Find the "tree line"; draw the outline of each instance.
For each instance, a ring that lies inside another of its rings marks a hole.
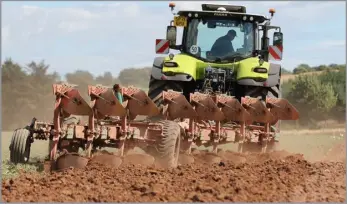
[[[118,76],[113,76],[110,71],[98,76],[93,76],[89,71],[80,70],[64,75],[65,80],[56,72],[48,73],[49,65],[43,61],[39,62],[32,62],[23,66],[10,59],[6,59],[2,65],[2,130],[12,130],[26,125],[31,121],[32,117],[36,117],[39,121],[51,121],[53,116],[54,97],[52,93],[52,84],[64,81],[77,85],[80,92],[85,99],[88,100],[87,91],[87,86],[99,84],[110,86],[116,83],[126,86],[131,85],[147,90],[150,74],[151,67],[123,69]],[[333,118],[344,121],[345,109],[345,65],[322,65],[319,67],[325,67],[323,70],[312,67],[299,65],[294,71],[299,67],[306,67],[309,72],[316,71],[325,71],[319,75],[300,75],[294,79],[286,82],[282,84],[283,93],[283,97],[286,98],[298,108],[301,113],[300,125],[304,125],[308,121],[314,122]],[[283,69],[283,73],[291,73],[284,69]]]
[[[335,64],[327,66],[323,65],[316,67],[307,67],[305,72],[297,75],[294,79],[290,79],[282,84],[283,92],[283,97],[289,100],[300,112],[300,120],[295,123],[297,124],[314,128],[317,127],[317,123],[320,121],[335,120],[341,123],[345,121],[346,105],[346,65],[333,65]],[[318,71],[322,71],[318,74],[314,74]],[[304,73],[312,72],[312,74],[304,74]],[[298,68],[301,69],[302,65]],[[299,69],[295,68],[294,71]]]

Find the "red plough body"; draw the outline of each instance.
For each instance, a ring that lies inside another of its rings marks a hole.
[[[112,88],[101,86],[88,86],[88,92],[90,99],[90,105],[83,99],[75,86],[66,84],[53,84],[53,92],[56,96],[53,123],[38,122],[35,118],[29,127],[30,135],[33,139],[51,140],[50,153],[50,161],[57,161],[57,154],[78,154],[80,147],[84,152],[86,157],[90,159],[97,148],[110,147],[118,149],[118,155],[123,156],[128,150],[138,147],[152,154],[167,152],[172,152],[172,156],[165,159],[173,163],[170,159],[177,158],[178,152],[185,152],[189,154],[194,146],[212,147],[212,151],[217,152],[217,145],[238,142],[239,151],[244,151],[245,145],[255,142],[262,151],[267,151],[267,144],[273,143],[275,132],[270,130],[270,126],[274,124],[279,120],[297,120],[299,115],[296,109],[285,99],[267,98],[264,103],[258,99],[245,97],[241,98],[241,102],[233,96],[221,95],[212,95],[195,92],[191,94],[189,102],[181,93],[173,91],[164,91],[161,96],[164,105],[160,108],[150,99],[144,91],[134,87],[123,87],[116,90]],[[74,116],[88,116],[88,122],[84,124],[67,120]],[[172,136],[176,141],[175,145],[166,144]],[[150,119],[154,116],[161,116],[162,120],[157,121]],[[140,120],[136,118],[145,116],[148,120]],[[76,162],[82,164],[85,160]],[[65,162],[63,166],[71,165]],[[175,149],[164,149],[171,147]]]

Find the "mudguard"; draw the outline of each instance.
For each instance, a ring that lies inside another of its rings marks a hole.
[[[177,74],[173,76],[169,76],[165,75],[162,71],[163,67],[163,62],[165,61],[165,57],[156,57],[154,60],[151,72],[151,76],[155,79],[158,80],[162,80],[181,81],[189,81],[193,80],[193,77],[187,74]]]
[[[280,83],[280,79],[281,65],[277,64],[270,63],[269,69],[268,76],[267,80],[263,82],[258,82],[253,79],[242,79],[238,80],[238,84],[242,85],[255,86],[272,87],[277,85]]]
[[[259,62],[259,58],[257,57],[252,57],[236,62],[238,64],[236,80],[248,79],[252,78],[255,79],[261,79],[264,81],[268,79],[270,63],[266,62],[263,62],[260,66]],[[266,69],[266,72],[264,73],[255,72],[254,70],[255,68],[259,68]]]

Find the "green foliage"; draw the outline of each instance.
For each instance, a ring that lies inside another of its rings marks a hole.
[[[7,117],[3,117],[3,127],[8,127],[15,128],[13,121],[23,121],[19,124],[24,125],[28,123],[34,115],[42,120],[49,119],[52,117],[51,109],[52,105],[52,83],[59,79],[57,73],[51,74],[47,73],[48,67],[43,61],[38,64],[33,62],[24,67],[26,71],[21,67],[8,58],[2,66],[2,115]],[[49,114],[44,114],[49,111]]]
[[[315,115],[321,113],[327,113],[336,105],[337,99],[332,86],[330,83],[324,84],[315,76],[309,75],[300,75],[293,83],[288,95],[288,98],[292,100],[298,107],[304,107],[306,110],[306,107],[311,107],[309,111],[308,110],[309,115]]]
[[[312,125],[321,120],[333,119],[337,120],[344,121],[345,109],[345,69],[340,69],[340,71],[326,71],[319,75],[299,75],[296,79],[285,85],[288,91],[285,96],[300,112],[300,124],[305,125]]]
[[[338,71],[331,71],[329,70],[319,76],[320,81],[324,84],[331,84],[335,93],[337,97],[337,101],[336,105],[331,112],[331,115],[335,118],[342,121],[345,120],[346,106],[346,71],[345,67],[340,67],[339,66]]]
[[[347,105],[346,104],[346,69],[341,69],[338,71],[331,71],[329,70],[327,71],[323,74],[319,75],[319,80],[324,84],[331,84],[333,88],[335,93],[337,94],[338,100],[338,105],[343,106]]]
[[[292,74],[292,72],[282,67],[281,69],[281,73],[284,74]]]
[[[287,98],[289,93],[292,88],[293,84],[293,80],[291,79],[287,80],[289,81],[284,82],[281,86],[282,92],[282,96],[283,98]]]
[[[314,67],[310,67],[305,64],[301,64],[293,70],[293,74],[297,74],[321,71],[321,74],[316,74],[300,75],[293,80],[283,83],[282,88],[284,97],[288,99],[291,103],[297,107],[300,112],[300,124],[305,125],[315,126],[316,123],[321,120],[332,119],[340,121],[340,122],[345,121],[346,105],[346,65],[339,65],[335,64],[325,65],[321,65]]]
[[[300,74],[304,73],[320,71],[335,70],[345,69],[347,67],[344,65],[331,64],[327,66],[328,65],[322,65],[310,67],[309,65],[305,64],[301,64],[294,68],[293,73],[296,74]]]
[[[310,71],[310,66],[306,64],[302,64],[298,65],[295,69],[294,67],[293,73],[296,74],[300,74],[305,73]]]
[[[133,86],[143,87],[147,87],[149,81],[151,68],[144,68],[140,69],[130,68],[129,69],[125,69],[120,72],[118,77],[121,83],[122,84],[126,86],[132,85]]]
[[[29,172],[27,173],[36,172],[43,172],[44,168],[43,163],[39,163],[37,158],[32,158],[33,161],[37,160],[36,161],[36,162],[25,164],[14,164],[12,163],[8,160],[3,160],[1,165],[2,169],[2,179],[9,179],[17,176],[22,172]]]

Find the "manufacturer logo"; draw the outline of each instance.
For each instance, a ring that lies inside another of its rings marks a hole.
[[[215,16],[227,16],[227,14],[223,13],[214,13]]]

